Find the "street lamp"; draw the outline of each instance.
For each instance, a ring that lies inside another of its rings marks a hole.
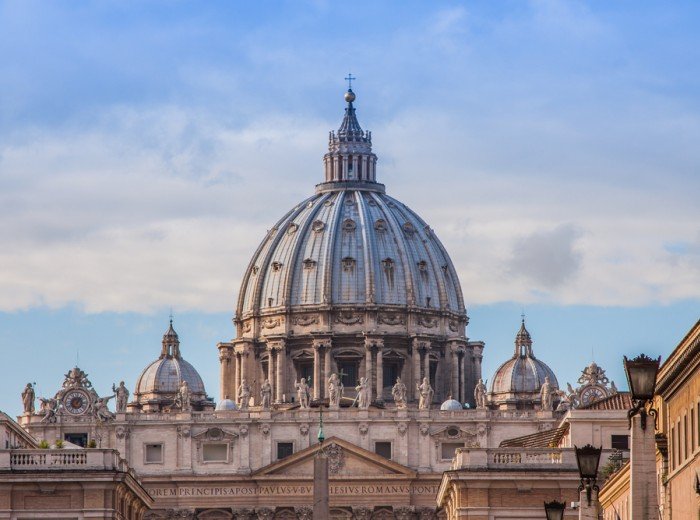
[[[661,358],[655,360],[643,354],[642,354],[630,361],[625,355],[624,360],[624,365],[630,391],[633,402],[633,407],[628,413],[628,418],[631,427],[631,419],[639,413],[642,431],[646,429],[646,417],[647,415],[646,404],[654,399],[656,380]],[[656,418],[657,411],[651,407],[648,413]]]
[[[600,491],[596,482],[602,447],[598,448],[588,444],[581,448],[575,447],[576,459],[581,481],[579,488],[579,492],[585,489],[587,498],[588,505],[591,506],[591,500],[592,490]]]
[[[544,503],[544,506],[547,520],[562,520],[564,515],[565,506],[565,502],[560,502],[553,500],[553,501]]]

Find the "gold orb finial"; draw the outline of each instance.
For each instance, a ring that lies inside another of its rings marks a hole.
[[[356,100],[356,96],[352,89],[347,89],[349,90],[345,93],[344,98],[346,102],[351,103]]]

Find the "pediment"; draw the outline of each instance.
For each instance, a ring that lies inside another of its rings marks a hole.
[[[387,476],[398,476],[415,477],[415,473],[412,469],[378,455],[337,437],[331,437],[323,442],[329,461],[329,474],[331,478],[356,477],[363,477],[367,478]],[[259,469],[253,473],[253,477],[270,476],[282,476],[304,478],[312,478],[315,457],[320,448],[320,444],[315,444],[286,458]]]
[[[470,428],[466,428],[458,425],[448,425],[429,432],[430,437],[440,439],[452,439],[456,440],[467,439],[473,439],[477,438],[479,434],[476,425]]]
[[[238,437],[237,433],[220,428],[216,427],[210,427],[196,434],[192,435],[192,438],[199,441],[229,441],[234,440]]]

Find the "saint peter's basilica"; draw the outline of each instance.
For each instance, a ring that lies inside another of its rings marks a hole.
[[[545,362],[536,356],[536,344],[523,319],[503,326],[513,328],[514,345],[488,345],[468,337],[468,314],[457,272],[437,233],[418,214],[386,192],[369,132],[362,129],[356,116],[354,91],[345,92],[346,110],[338,131],[330,132],[323,162],[325,177],[311,196],[295,205],[270,228],[245,268],[234,316],[235,335],[209,350],[220,362],[219,384],[200,378],[189,345],[181,344],[172,319],[159,344],[153,340],[153,361],[138,374],[125,373],[114,376],[135,383],[132,387],[114,380],[112,395],[99,396],[89,378],[89,367],[67,367],[63,385],[49,395],[35,396],[31,383],[23,392],[24,412],[16,422],[5,417],[7,461],[15,480],[0,479],[10,498],[0,504],[0,518],[96,518],[109,509],[117,518],[276,519],[311,519],[312,477],[321,412],[329,463],[331,519],[543,518],[543,500],[577,501],[579,480],[572,445],[601,444],[606,455],[628,450],[627,394],[619,392],[598,365],[583,366],[579,380],[565,388]],[[483,355],[504,359],[495,374],[482,374]],[[84,471],[81,481],[71,470]],[[26,480],[15,478],[25,470]]]

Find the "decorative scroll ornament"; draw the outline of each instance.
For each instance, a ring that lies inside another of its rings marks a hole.
[[[274,514],[274,509],[266,507],[261,507],[263,508],[258,508],[256,509],[257,519],[260,520],[271,520],[274,518],[275,512]]]
[[[364,320],[362,315],[358,313],[348,312],[340,312],[336,315],[335,320],[336,322],[348,325],[357,324],[362,324]]]
[[[392,325],[405,325],[405,318],[403,314],[397,313],[379,313],[377,321],[381,324]]]
[[[364,506],[358,507],[352,507],[353,515],[354,520],[370,520],[372,516],[373,511],[369,508]]]
[[[412,506],[401,506],[394,509],[394,515],[397,520],[411,520],[414,518],[414,514],[415,508]]]
[[[315,315],[297,315],[292,318],[292,323],[296,325],[307,326],[313,324],[319,324],[319,316],[314,314]]]
[[[261,324],[262,328],[269,329],[275,328],[281,324],[281,319],[279,318],[267,318],[262,320]]]
[[[344,464],[344,451],[342,447],[336,443],[332,443],[331,445],[326,448],[326,453],[328,458],[329,466],[329,470],[330,474],[337,474],[343,468]]]
[[[433,328],[437,326],[438,322],[438,318],[430,316],[419,315],[417,319],[417,324],[426,328]]]

